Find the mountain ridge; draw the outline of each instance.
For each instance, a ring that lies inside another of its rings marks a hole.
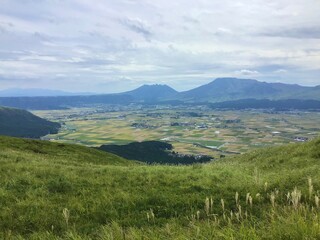
[[[67,96],[27,97],[0,97],[0,105],[4,106],[28,109],[35,109],[39,110],[48,109],[64,109],[70,107],[77,107],[90,104],[128,104],[132,103],[163,104],[168,104],[172,103],[179,104],[202,104],[247,99],[257,99],[280,100],[290,99],[305,100],[320,100],[320,86],[311,87],[303,86],[297,84],[273,83],[261,82],[254,79],[224,78],[218,78],[210,82],[190,90],[182,92],[178,92],[169,86],[156,84],[154,85],[144,85],[133,90],[121,93],[88,95]]]
[[[180,99],[188,101],[204,101],[215,102],[231,100],[235,100],[249,98],[264,99],[270,99],[296,98],[298,93],[303,98],[307,99],[311,91],[317,91],[316,87],[307,87],[296,84],[287,84],[278,82],[274,83],[261,82],[254,79],[225,78],[224,78],[217,78],[209,83],[190,90],[180,93]],[[320,91],[318,96],[312,96],[320,99]]]

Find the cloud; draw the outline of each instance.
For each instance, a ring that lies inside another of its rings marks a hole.
[[[284,74],[288,72],[287,70],[283,69],[277,69],[279,70],[275,70],[274,73],[280,74]]]
[[[184,16],[182,17],[185,22],[193,24],[199,24],[200,23],[199,20],[193,17],[189,16]]]
[[[147,27],[146,23],[145,23],[141,20],[137,18],[138,19],[132,19],[127,18],[120,20],[121,24],[122,24],[132,31],[139,34],[143,35],[145,38],[149,38],[152,34],[148,27]]]
[[[258,71],[245,69],[241,69],[241,70],[235,72],[236,74],[241,75],[247,76],[254,75],[258,75],[259,73]]]
[[[305,26],[307,27],[291,28],[283,28],[276,30],[269,30],[262,33],[260,34],[262,35],[272,37],[292,38],[303,39],[320,39],[320,26],[313,26],[315,27]]]
[[[229,0],[222,1],[214,0],[177,0],[173,2],[168,0],[159,1],[143,0],[136,1],[130,0],[89,1],[85,0],[43,1],[2,0],[0,11],[0,74],[6,79],[6,84],[0,87],[17,87],[21,85],[45,88],[49,86],[56,89],[101,92],[108,92],[126,90],[144,83],[165,83],[173,86],[178,90],[185,90],[210,81],[214,78],[228,76],[244,77],[248,76],[264,81],[279,81],[312,85],[319,85],[320,68],[319,21],[320,5],[317,0],[269,0],[240,0],[236,2]]]
[[[14,26],[11,22],[1,21],[0,22],[0,33],[4,33],[9,31],[11,27],[12,28]]]
[[[232,34],[232,31],[229,29],[221,27],[217,28],[217,29],[215,33],[217,36],[227,35]]]

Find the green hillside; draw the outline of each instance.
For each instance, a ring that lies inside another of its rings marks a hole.
[[[200,156],[180,154],[173,151],[173,146],[169,143],[158,141],[145,141],[143,142],[132,142],[128,144],[124,145],[103,145],[98,148],[97,149],[115,154],[122,157],[126,159],[132,159],[150,164],[167,164],[176,165],[185,164],[185,165],[197,163],[203,163],[211,161],[213,159],[209,156]]]
[[[154,166],[131,163],[117,156],[93,149],[73,145],[0,137],[0,239],[189,239],[320,239],[320,208],[319,204],[320,176],[320,139],[305,143],[265,149],[231,158],[222,159],[209,164],[188,166]]]
[[[24,110],[4,107],[0,107],[0,135],[4,135],[16,137],[38,138],[45,135],[50,134],[48,133],[54,134],[58,132],[58,129],[62,126],[58,123],[54,123],[36,116],[29,112]]]

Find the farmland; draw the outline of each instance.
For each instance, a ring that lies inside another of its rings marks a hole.
[[[174,147],[174,151],[186,154],[204,154],[216,157],[229,154],[244,153],[251,149],[311,139],[318,135],[320,128],[320,112],[289,111],[285,112],[277,112],[268,110],[220,111],[213,110],[205,106],[179,106],[175,107],[161,106],[143,106],[139,105],[123,106],[111,105],[109,106],[97,106],[89,108],[75,108],[66,110],[46,111],[34,111],[33,113],[41,117],[60,122],[63,126],[59,133],[54,135],[47,135],[44,139],[68,143],[75,143],[90,146],[99,146],[103,144],[125,144],[135,141],[160,140],[170,142]]]

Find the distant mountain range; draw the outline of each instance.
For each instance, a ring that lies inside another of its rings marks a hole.
[[[251,79],[223,78],[218,78],[211,82],[202,86],[183,92],[179,92],[166,85],[144,85],[134,90],[116,94],[85,95],[73,96],[58,96],[56,91],[56,96],[36,97],[0,97],[0,105],[5,106],[22,108],[27,109],[59,109],[69,107],[74,107],[92,104],[118,104],[141,103],[161,104],[170,103],[174,104],[207,103],[212,103],[248,99],[257,99],[280,100],[292,99],[305,100],[320,100],[320,86],[310,87],[302,86],[294,84],[272,83],[261,82]]]
[[[132,97],[136,101],[145,102],[156,101],[160,102],[167,101],[196,102],[218,102],[251,98],[252,99],[267,99],[271,100],[290,99],[298,99],[305,100],[309,99],[320,100],[320,86],[312,87],[301,86],[296,84],[272,83],[260,82],[256,80],[250,79],[226,78],[218,78],[211,82],[191,90],[182,92],[178,92],[172,88],[166,85],[144,85],[134,90],[118,94],[123,96],[128,95]]]
[[[77,96],[58,96],[52,97],[54,96],[44,97],[6,97],[0,98],[0,106],[4,106],[18,108],[22,109],[37,110],[65,109],[71,107],[80,107],[85,105],[100,104],[127,104],[132,103],[137,101],[134,98],[128,95],[106,94],[107,95],[99,95]]]
[[[9,88],[11,89],[0,90],[0,97],[30,97],[49,96],[66,96],[85,95],[93,95],[93,93],[84,92],[79,93],[75,93],[57,90],[44,89],[36,88]]]

